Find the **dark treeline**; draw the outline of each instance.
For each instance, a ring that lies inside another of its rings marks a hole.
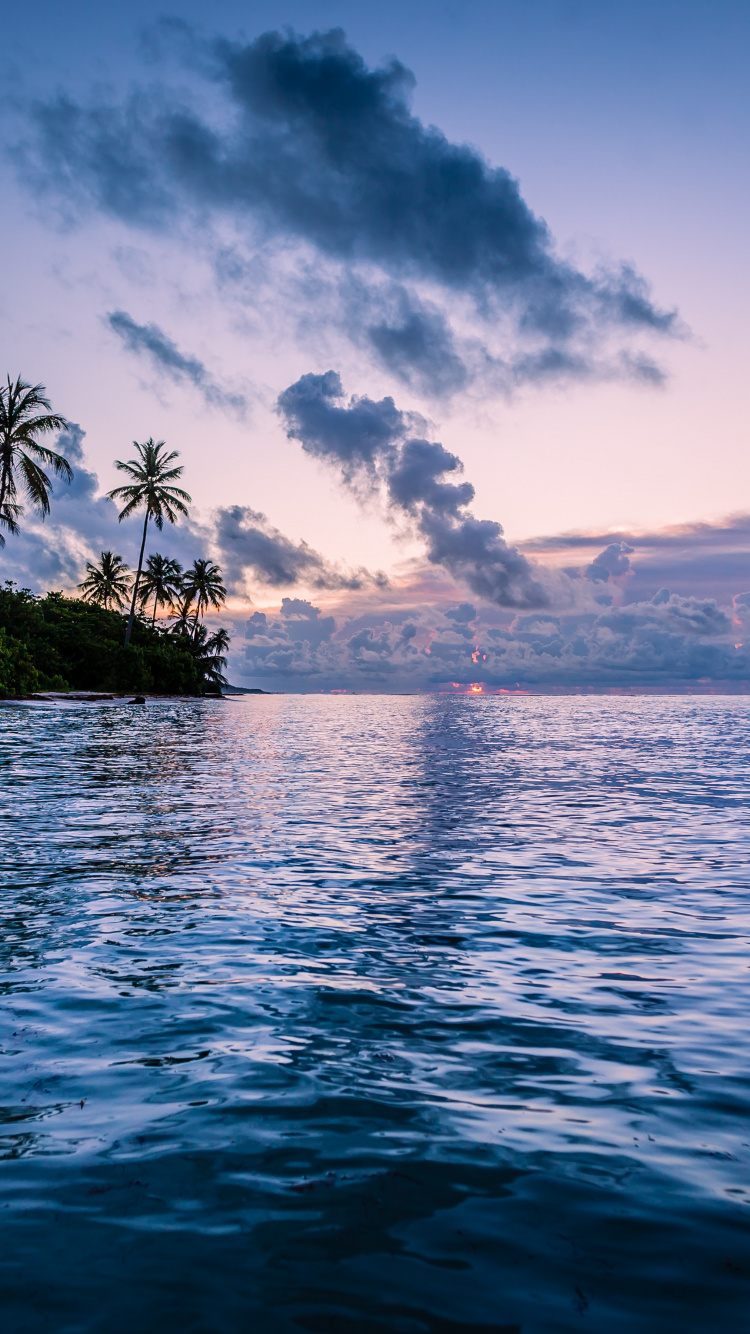
[[[0,592],[0,697],[22,696],[45,690],[82,690],[141,693],[187,694],[220,693],[224,657],[212,648],[203,626],[196,639],[148,623],[145,618],[135,617],[130,645],[124,646],[125,615],[55,592],[40,597],[7,584]]]
[[[175,485],[183,470],[175,450],[167,454],[165,443],[152,440],[134,444],[137,457],[115,465],[128,479],[108,495],[123,504],[120,521],[140,511],[144,519],[137,567],[134,572],[112,551],[102,552],[98,562],[88,561],[77,599],[53,591],[41,597],[8,581],[0,591],[0,698],[27,695],[43,690],[77,690],[187,694],[220,693],[230,635],[223,627],[210,634],[201,619],[211,606],[218,611],[227,599],[220,568],[208,559],[196,559],[187,571],[174,559],[154,552],[143,563],[150,522],[161,532],[166,518],[170,525],[188,514],[189,494]],[[0,528],[17,534],[24,511],[18,497],[21,492],[43,518],[50,512],[51,472],[69,483],[73,473],[67,460],[44,444],[42,436],[66,429],[66,419],[52,413],[42,385],[30,386],[19,378],[0,387]],[[157,611],[168,614],[157,622]]]

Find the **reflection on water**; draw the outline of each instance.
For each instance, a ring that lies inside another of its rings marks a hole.
[[[6,1330],[115,1334],[334,1331],[338,1334],[490,1334],[502,1330],[742,1334],[750,1322],[750,1041],[747,1027],[750,704],[744,699],[507,699],[270,697],[128,706],[14,707],[0,709],[2,877],[0,1275]]]

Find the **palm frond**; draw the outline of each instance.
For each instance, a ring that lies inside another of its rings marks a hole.
[[[133,442],[139,457],[127,461],[117,460],[115,466],[133,480],[128,484],[117,487],[108,493],[109,497],[117,502],[126,501],[119,518],[124,519],[141,507],[146,509],[147,518],[152,518],[158,530],[163,530],[165,517],[171,524],[175,524],[179,515],[187,516],[191,497],[187,492],[170,484],[182,475],[183,465],[169,467],[179,456],[177,451],[166,452],[165,442],[156,442],[151,438],[143,443]]]
[[[73,476],[73,471],[69,463],[61,454],[40,444],[32,438],[28,438],[25,432],[23,437],[18,443],[25,446],[25,450],[35,455],[37,461],[51,468],[56,475],[62,477],[69,483]]]
[[[128,501],[119,514],[118,518],[120,522],[135,512],[140,506],[140,496],[133,496]]]
[[[130,570],[120,556],[109,551],[101,552],[101,557],[98,565],[88,561],[86,565],[87,576],[78,586],[82,593],[83,599],[108,609],[114,607],[121,611],[125,604],[129,590],[130,578]]]
[[[19,468],[23,477],[25,488],[30,500],[37,508],[44,518],[50,511],[49,495],[52,487],[50,477],[23,451],[19,457]]]
[[[42,444],[37,436],[67,428],[68,422],[60,414],[49,412],[50,406],[44,385],[29,385],[18,376],[14,382],[7,375],[5,385],[0,386],[0,522],[11,532],[18,533],[18,518],[22,512],[16,501],[17,491],[17,478],[21,480],[28,497],[44,518],[50,511],[51,480],[44,469],[48,468],[57,476],[69,483],[74,475],[69,462],[58,452]]]
[[[24,419],[16,423],[15,430],[21,439],[22,434],[34,435],[38,433],[44,433],[52,431],[65,430],[68,424],[66,420],[57,414],[44,414],[34,418]]]
[[[118,470],[126,473],[136,479],[139,483],[143,481],[145,476],[143,469],[137,463],[133,461],[126,462],[121,460],[115,460],[115,466]]]
[[[3,505],[0,509],[0,525],[3,525],[11,535],[17,535],[19,531],[18,519],[23,515],[23,510],[22,506],[6,499]],[[0,548],[5,546],[5,538],[0,532]]]

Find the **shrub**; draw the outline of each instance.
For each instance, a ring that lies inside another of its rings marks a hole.
[[[39,676],[27,647],[24,643],[8,635],[4,628],[0,628],[0,698],[16,697],[31,693],[39,688]]]

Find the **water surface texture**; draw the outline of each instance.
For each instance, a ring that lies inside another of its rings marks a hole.
[[[739,698],[274,697],[124,705],[4,706],[0,711],[2,877],[0,1259],[3,1330],[18,1334],[231,1334],[239,1331],[352,1334],[744,1333],[750,1326],[750,1075],[748,914],[750,701]]]

